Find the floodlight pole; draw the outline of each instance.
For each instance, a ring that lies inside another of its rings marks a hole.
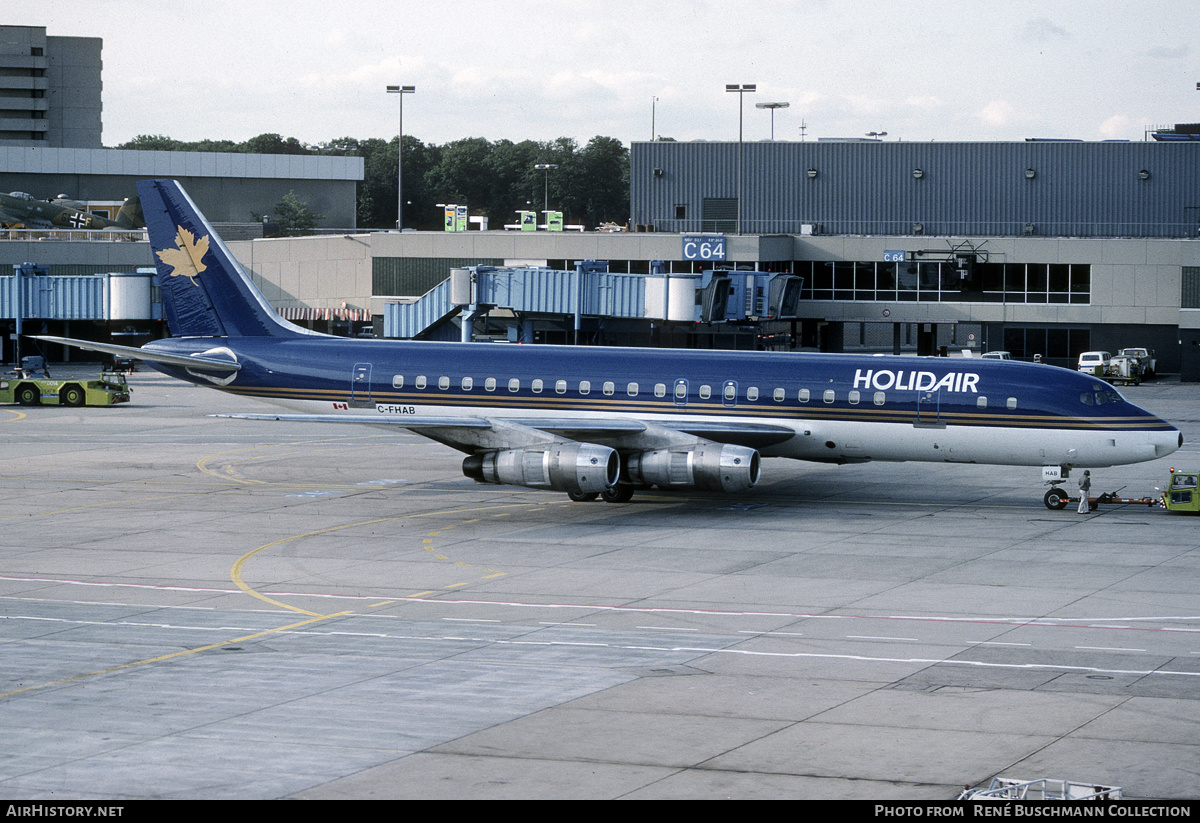
[[[767,109],[771,111],[771,140],[774,141],[774,116],[776,108],[777,109],[790,107],[788,102],[768,102],[766,103],[757,103],[755,108],[763,109]]]
[[[386,86],[387,93],[396,93],[400,95],[399,116],[398,160],[398,206],[397,227],[398,231],[403,231],[403,212],[402,161],[403,115],[403,95],[415,93],[415,86],[408,85],[402,86]]]
[[[737,224],[736,229],[738,235],[742,234],[743,169],[743,109],[744,93],[756,93],[756,84],[727,84],[725,88],[727,93],[739,93],[739,121],[737,203]]]
[[[534,168],[537,170],[544,170],[544,212],[548,213],[548,175],[550,170],[554,170],[558,168],[558,164],[536,164]]]

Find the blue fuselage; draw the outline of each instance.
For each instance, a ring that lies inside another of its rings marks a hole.
[[[1131,403],[1109,385],[1093,377],[1050,366],[989,360],[788,353],[404,342],[300,337],[292,338],[181,338],[150,343],[150,348],[178,353],[214,353],[235,358],[242,368],[232,378],[197,369],[155,366],[174,376],[303,411],[391,416],[449,414],[509,418],[616,417],[679,423],[717,421],[768,424],[788,428],[795,434],[761,449],[763,454],[821,460],[904,459],[1031,464],[1109,465],[1158,457],[1179,446],[1176,427]]]

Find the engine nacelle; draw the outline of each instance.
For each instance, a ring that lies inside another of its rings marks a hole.
[[[618,483],[620,471],[620,458],[616,451],[607,447],[588,443],[564,442],[522,449],[506,450],[468,456],[463,462],[463,473],[478,482],[522,486],[588,494],[602,492]]]
[[[756,450],[741,446],[712,443],[698,446],[686,451],[658,450],[636,453],[627,458],[627,480],[644,485],[655,485],[661,488],[678,488],[693,487],[705,490],[736,493],[748,490],[759,481],[761,457]]]

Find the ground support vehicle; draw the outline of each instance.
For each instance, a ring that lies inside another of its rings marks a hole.
[[[1106,373],[1111,356],[1109,352],[1103,351],[1092,351],[1090,352],[1084,352],[1080,355],[1077,366],[1078,371],[1091,375],[1103,377]]]
[[[1197,485],[1200,480],[1200,472],[1178,470],[1172,468],[1166,489],[1161,492],[1160,506],[1169,511],[1192,513],[1200,513],[1200,490]]]
[[[1126,504],[1156,506],[1169,511],[1193,513],[1200,513],[1200,472],[1190,472],[1171,468],[1166,488],[1154,487],[1158,495],[1153,497],[1127,498],[1117,496],[1121,489],[1111,492],[1106,492],[1094,497],[1089,497],[1089,510],[1095,510],[1101,504]],[[1044,496],[1044,504],[1050,510],[1060,510],[1066,508],[1068,504],[1075,505],[1079,504],[1079,497],[1071,497],[1067,489],[1059,488],[1058,484],[1065,482],[1065,478],[1048,480],[1052,487]]]
[[[32,377],[19,372],[0,378],[0,403],[15,403],[26,406],[44,405],[85,406],[107,406],[130,401],[131,393],[124,374],[105,372],[97,379],[53,379],[42,377]]]
[[[1143,377],[1148,379],[1156,376],[1156,360],[1153,351],[1139,347],[1122,348],[1118,353],[1118,357],[1128,357],[1137,358],[1140,362],[1140,366]]]
[[[1122,788],[1089,783],[1044,778],[1030,781],[1002,778],[994,778],[987,789],[972,789],[968,787],[958,796],[957,800],[979,800],[983,799],[1000,800],[1114,800],[1122,799]]]
[[[1160,499],[1156,497],[1128,498],[1117,496],[1121,489],[1115,491],[1102,493],[1093,497],[1089,497],[1089,510],[1095,510],[1102,504],[1131,504],[1153,506],[1160,503]],[[1059,510],[1064,508],[1069,504],[1078,505],[1080,497],[1071,497],[1065,489],[1054,487],[1047,492],[1044,497],[1044,503],[1047,508],[1053,510]]]
[[[1143,374],[1143,367],[1140,359],[1132,356],[1119,355],[1112,357],[1105,369],[1103,379],[1112,383],[1122,383],[1126,385],[1140,385]]]

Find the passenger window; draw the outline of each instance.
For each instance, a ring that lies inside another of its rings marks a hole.
[[[662,398],[666,396],[666,388],[665,384],[661,383],[657,383],[654,387],[654,396],[658,398]]]
[[[987,397],[982,395],[977,398],[977,407],[981,409],[986,409],[988,404],[987,401]]]
[[[438,382],[438,388],[441,390],[447,390],[450,384],[450,380],[448,376],[440,376]]]
[[[886,398],[885,392],[881,391],[874,392],[874,404],[878,406],[882,406],[885,404]]]
[[[609,396],[613,395],[615,392],[615,385],[612,381],[607,381],[603,383],[602,390],[604,395]]]
[[[806,389],[799,390],[798,398],[799,402],[804,403],[809,402],[810,398],[810,391]]]
[[[394,375],[392,382],[392,388],[403,388],[404,384],[404,379],[403,375]]]
[[[555,384],[555,390],[557,394],[565,394],[567,390],[567,382],[564,380],[558,380]]]
[[[1015,410],[1017,407],[1017,399],[1014,397],[1008,397],[1006,405],[1009,410]]]
[[[677,400],[682,401],[686,400],[688,387],[686,380],[680,380],[676,382],[675,389],[675,396]]]
[[[634,397],[638,395],[639,389],[638,383],[632,382],[627,385],[627,396]]]
[[[535,393],[541,393],[543,389],[543,379],[533,379],[531,386],[531,390]]]
[[[485,381],[484,387],[486,391],[493,392],[496,388],[497,382],[495,378],[488,377]]]
[[[731,403],[736,400],[737,389],[735,383],[726,383],[723,389],[723,396],[725,401]]]
[[[824,391],[823,399],[826,404],[832,404],[835,400],[835,391],[831,389]]]
[[[783,402],[786,397],[786,391],[782,388],[776,388],[773,393],[773,398],[775,402]]]
[[[699,395],[700,399],[709,399],[711,396],[711,387],[708,385],[701,385],[699,388]]]
[[[518,392],[520,388],[520,383],[519,379],[515,378],[511,378],[508,382],[508,388],[510,392]]]
[[[756,387],[748,387],[746,392],[746,396],[748,401],[757,401],[759,398],[759,389]]]
[[[416,378],[415,385],[417,389],[422,389],[426,388],[427,383],[427,379],[425,375],[418,375]]]
[[[462,378],[461,386],[464,391],[471,391],[473,387],[473,378],[468,376]]]
[[[849,392],[848,399],[850,404],[855,405],[859,404],[860,398],[860,394],[858,390],[853,390]]]
[[[586,395],[590,393],[590,381],[581,381],[579,385],[579,393],[582,395]]]

